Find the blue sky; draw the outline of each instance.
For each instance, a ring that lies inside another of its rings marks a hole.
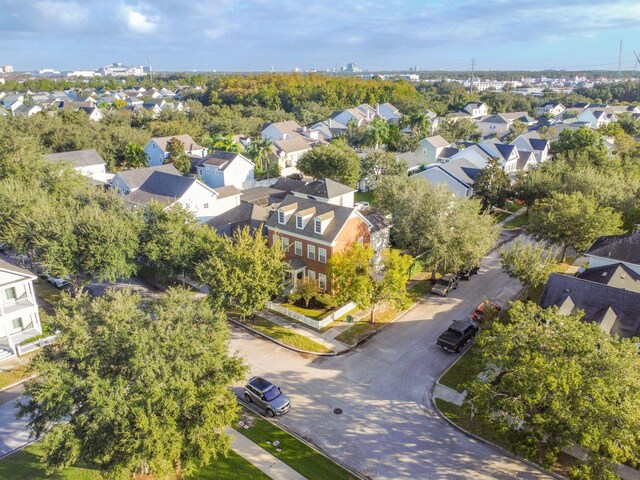
[[[298,0],[168,0],[143,1],[119,0],[0,0],[0,64],[12,64],[17,71],[44,68],[68,69],[95,68],[117,61],[132,65],[146,64],[150,56],[154,70],[276,70],[290,70],[295,67],[325,69],[353,62],[366,69],[406,69],[416,65],[421,69],[467,70],[475,56],[478,68],[499,70],[556,68],[579,69],[617,69],[619,40],[623,40],[623,68],[631,69],[635,66],[634,48],[640,55],[640,2],[636,0],[492,0],[482,1],[460,0],[331,0],[302,1]]]

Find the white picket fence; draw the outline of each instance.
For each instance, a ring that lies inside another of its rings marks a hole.
[[[278,180],[278,177],[274,177],[276,178],[267,179],[259,181],[253,180],[244,182],[242,185],[243,190],[252,188],[261,187],[270,187],[275,184]]]
[[[16,345],[16,349],[19,356],[21,356],[25,354],[43,347],[52,343],[55,339],[56,335],[54,334],[24,345]]]
[[[326,326],[353,309],[357,306],[355,303],[351,302],[336,310],[326,317],[321,320],[312,319],[306,316],[283,307],[279,304],[268,301],[265,304],[265,308],[269,309],[282,314],[302,323],[318,330]]]

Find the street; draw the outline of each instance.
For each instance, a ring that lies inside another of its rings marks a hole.
[[[487,479],[532,479],[549,478],[544,473],[504,456],[485,444],[469,438],[443,420],[431,406],[428,394],[430,386],[458,356],[436,347],[436,339],[453,320],[467,317],[483,299],[491,299],[504,305],[519,292],[519,284],[502,272],[498,252],[494,251],[481,264],[480,274],[460,283],[458,288],[447,298],[428,296],[412,310],[357,349],[339,357],[316,357],[295,353],[252,335],[243,329],[232,328],[230,350],[245,358],[250,367],[250,374],[263,376],[278,384],[294,403],[291,411],[277,421],[360,473],[375,479],[414,478],[419,479],[460,478]],[[0,397],[0,454],[29,441],[24,422],[15,421],[13,404],[20,387]],[[235,391],[241,396],[242,384]],[[339,415],[334,409],[343,410]]]

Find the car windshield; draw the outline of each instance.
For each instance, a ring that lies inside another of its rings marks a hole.
[[[273,387],[263,393],[265,400],[270,401],[274,400],[276,398],[281,395],[280,391],[277,387],[273,386]]]
[[[438,284],[441,285],[448,286],[450,283],[450,281],[451,280],[442,278],[438,280]]]

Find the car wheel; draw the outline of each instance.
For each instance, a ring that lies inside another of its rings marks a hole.
[[[266,410],[267,416],[272,418],[275,417],[275,412],[273,410],[269,409]]]
[[[245,392],[244,397],[245,401],[248,403],[252,403],[252,399],[250,395],[246,393]]]

